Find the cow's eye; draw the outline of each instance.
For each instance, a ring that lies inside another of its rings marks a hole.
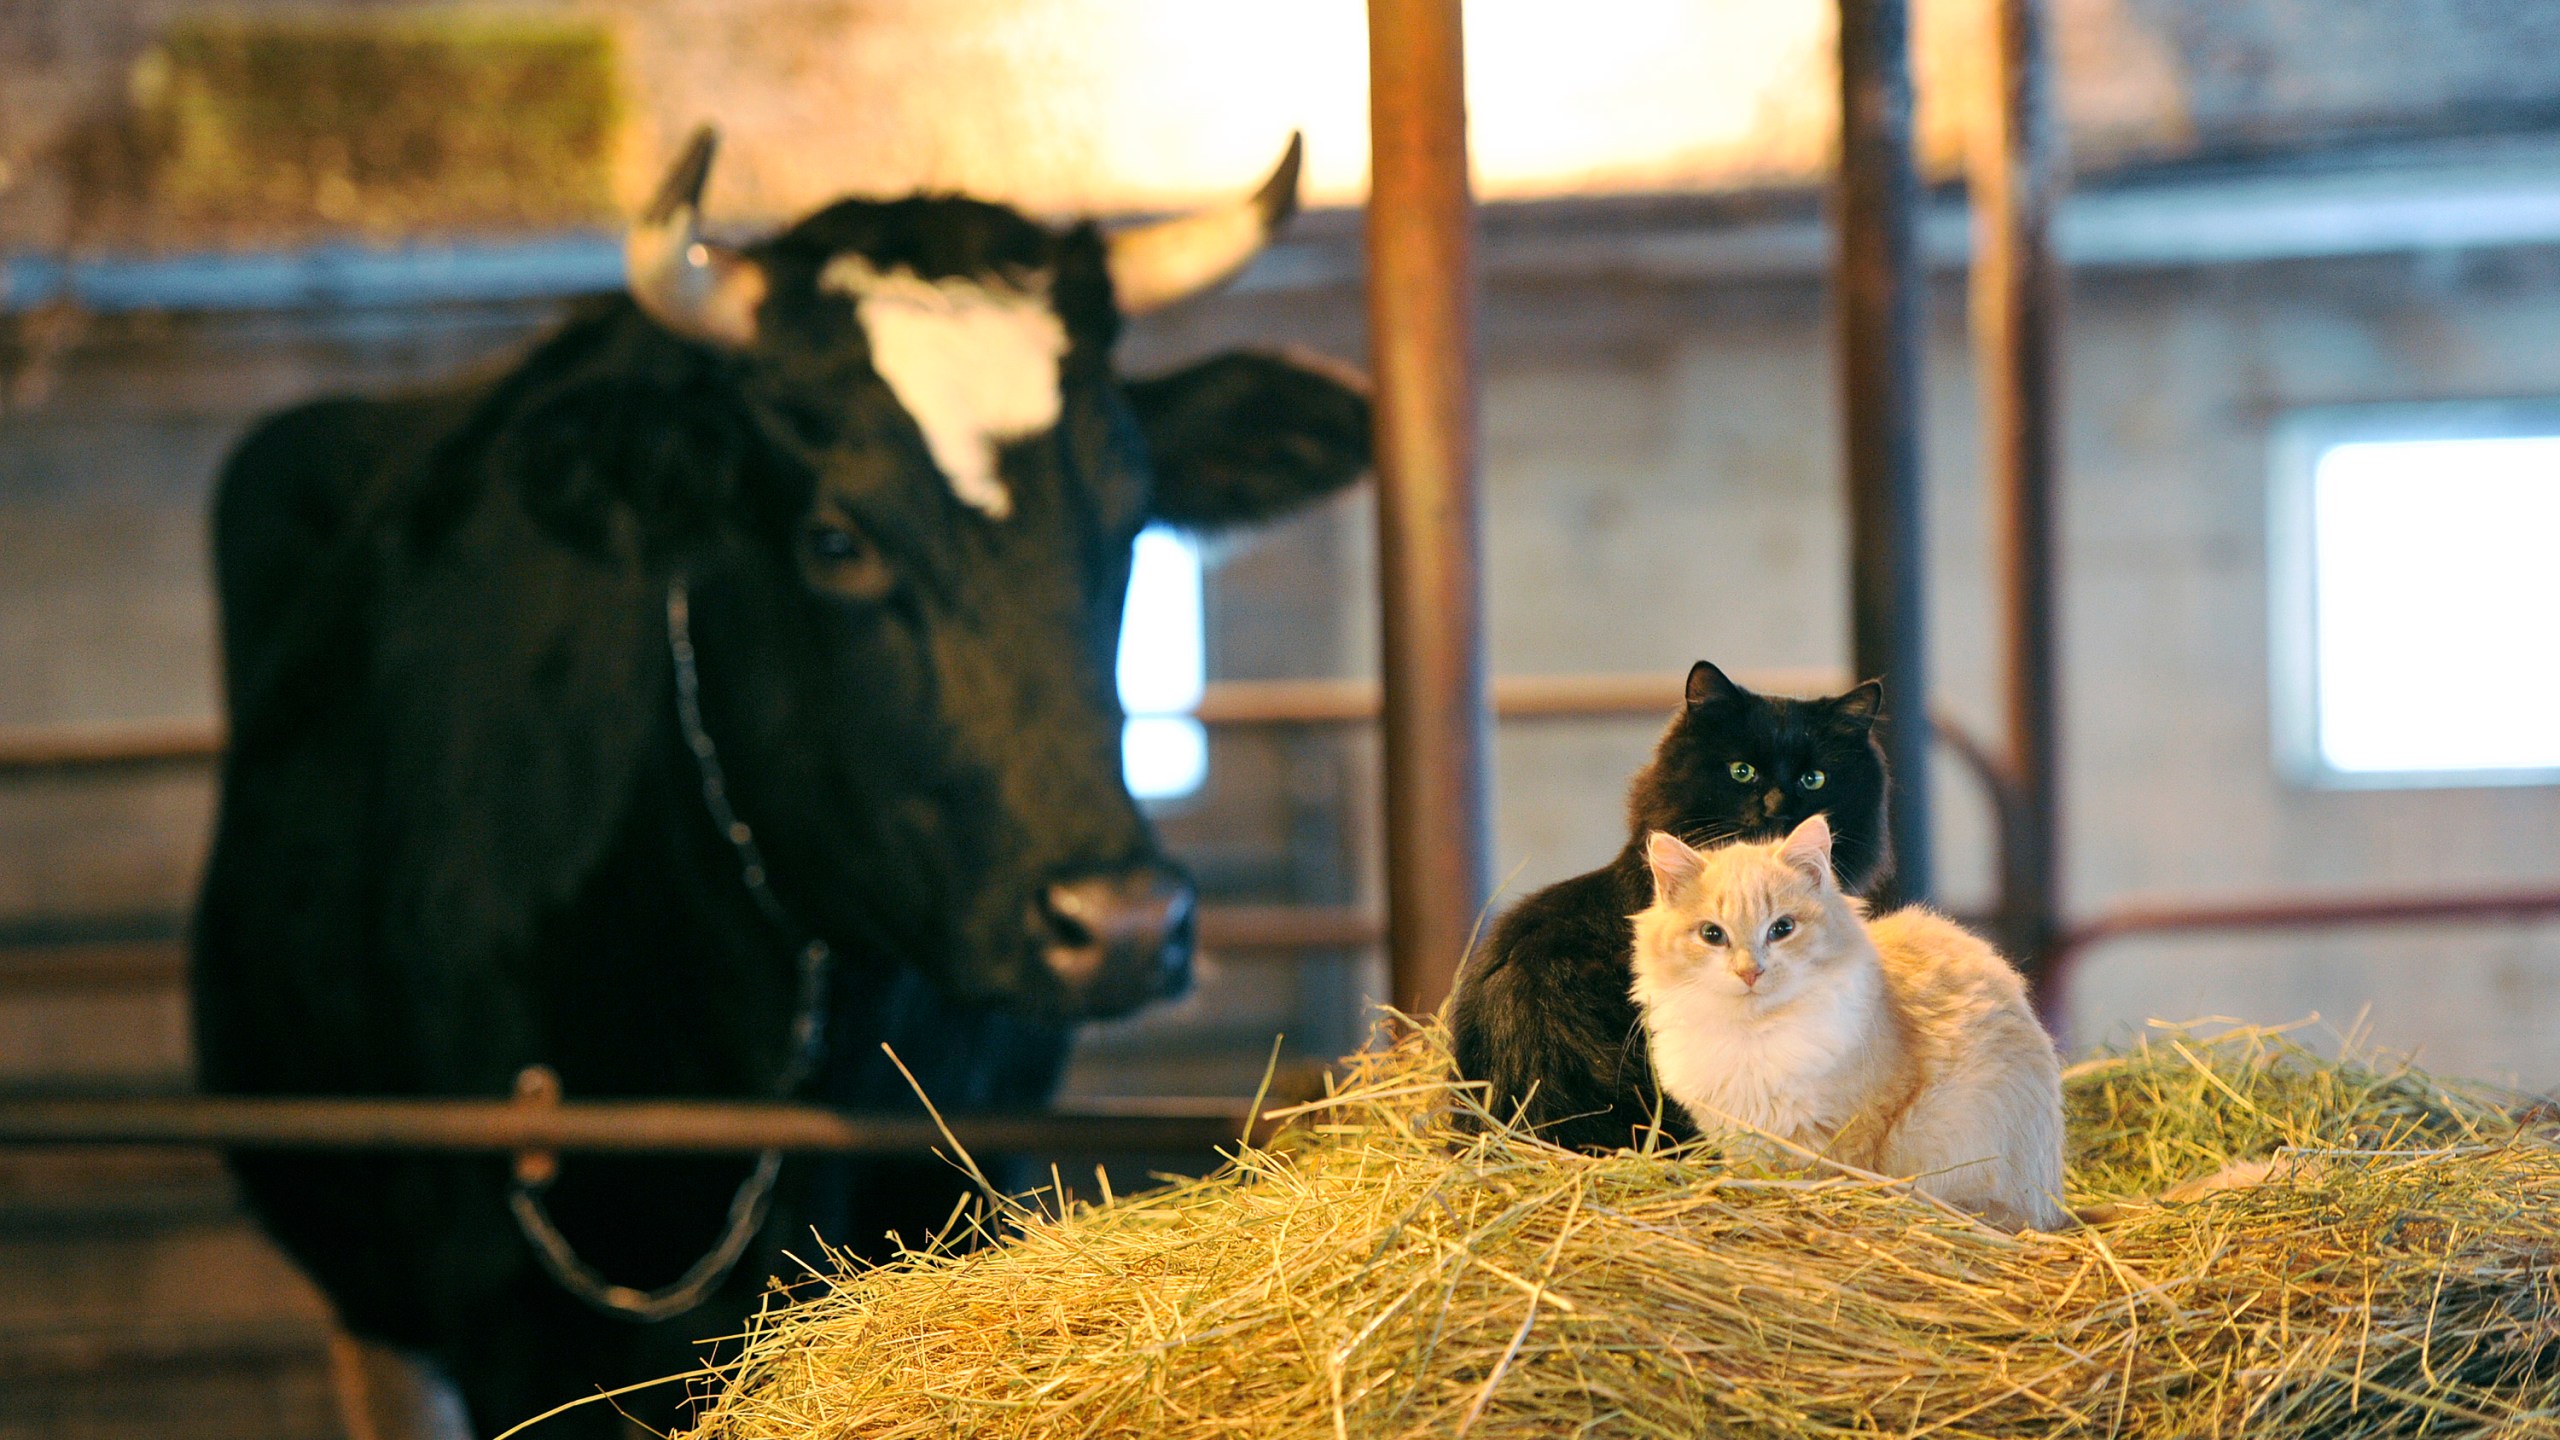
[[[884,599],[895,587],[897,577],[877,548],[858,531],[843,525],[822,521],[808,525],[803,540],[815,579],[830,590],[854,599]]]

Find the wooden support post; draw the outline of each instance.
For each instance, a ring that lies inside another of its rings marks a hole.
[[[1836,247],[1833,273],[1851,544],[1853,666],[1860,675],[1884,679],[1887,709],[1880,736],[1893,777],[1889,832],[1897,864],[1888,899],[1925,899],[1932,890],[1924,496],[1919,440],[1923,281],[1917,246],[1918,183],[1913,162],[1908,0],[1838,0],[1842,128],[1833,220]]]
[[[1974,221],[1971,283],[1973,339],[1985,458],[1995,501],[2005,673],[2005,721],[2012,806],[1999,880],[2004,945],[2026,971],[2041,1003],[2048,995],[2052,954],[2060,934],[2057,585],[2058,383],[2062,296],[2051,230],[2062,179],[2062,146],[2053,110],[2043,0],[1994,0],[1993,62],[1969,146],[1969,189]]]
[[[1373,159],[1367,226],[1370,324],[1375,400],[1389,933],[1393,1002],[1410,1014],[1429,1014],[1445,999],[1490,892],[1485,767],[1489,749],[1479,572],[1472,232],[1459,0],[1372,0],[1369,9]]]

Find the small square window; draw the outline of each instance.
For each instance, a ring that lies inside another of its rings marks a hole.
[[[1126,719],[1123,734],[1124,777],[1132,795],[1144,800],[1170,800],[1193,794],[1206,782],[1209,761],[1206,731],[1194,716],[1205,690],[1205,635],[1202,560],[1194,539],[1163,527],[1150,527],[1137,536],[1117,656],[1117,688]]]
[[[2560,782],[2560,406],[2460,405],[2305,412],[2280,431],[2271,518],[2274,712],[2278,761],[2294,780],[2327,787],[2444,786]]]

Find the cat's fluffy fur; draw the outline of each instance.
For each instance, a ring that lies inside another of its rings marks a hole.
[[[1634,916],[1633,998],[1643,1014],[1659,1085],[1702,1128],[1755,1130],[1858,1169],[1914,1179],[1920,1190],[2011,1229],[2063,1227],[2060,1066],[2053,1045],[2033,1015],[2019,977],[1992,947],[1943,917],[1916,906],[1873,920],[1833,880],[1831,832],[1817,814],[1780,842],[1732,844],[1702,853],[1665,832],[1648,838],[1655,902]]]
[[[1827,813],[1835,833],[1838,871],[1853,892],[1879,882],[1891,870],[1885,823],[1887,773],[1872,734],[1882,690],[1873,680],[1837,697],[1804,700],[1756,695],[1701,660],[1688,676],[1685,704],[1630,787],[1628,840],[1608,865],[1546,887],[1513,906],[1461,972],[1451,1013],[1458,1073],[1483,1085],[1483,1105],[1501,1119],[1521,1118],[1557,1145],[1599,1151],[1628,1145],[1656,1122],[1674,1139],[1691,1133],[1684,1114],[1659,1102],[1629,986],[1630,916],[1651,897],[1643,846],[1648,833],[1664,829],[1702,846],[1735,838],[1776,839],[1813,813]]]

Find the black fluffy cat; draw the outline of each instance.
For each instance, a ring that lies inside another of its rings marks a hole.
[[[1632,916],[1653,900],[1643,847],[1652,830],[1668,831],[1695,845],[1780,838],[1811,813],[1825,812],[1835,835],[1834,863],[1845,888],[1863,894],[1891,871],[1885,825],[1887,773],[1873,733],[1882,687],[1872,679],[1837,697],[1803,700],[1762,696],[1738,686],[1714,665],[1700,660],[1688,675],[1685,704],[1630,787],[1628,844],[1609,865],[1537,891],[1509,910],[1459,978],[1452,1016],[1456,1059],[1462,1077],[1488,1083],[1487,1109],[1506,1118],[1518,1112],[1556,1144],[1595,1151],[1627,1145],[1636,1131],[1657,1122],[1674,1137],[1689,1133],[1678,1106],[1657,1105],[1643,1030],[1631,994]]]

